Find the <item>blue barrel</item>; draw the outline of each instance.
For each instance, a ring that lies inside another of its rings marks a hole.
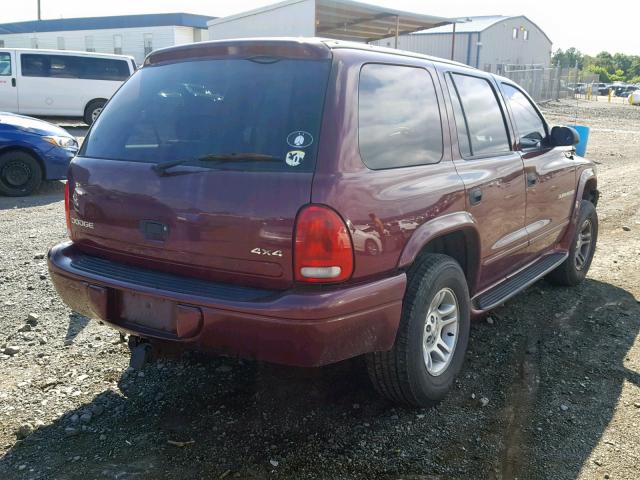
[[[577,155],[584,157],[586,154],[588,140],[589,136],[590,128],[586,126],[580,125],[569,125],[573,128],[578,132],[580,139],[579,143],[576,146],[576,151]]]

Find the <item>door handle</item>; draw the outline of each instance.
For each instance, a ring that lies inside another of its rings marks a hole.
[[[469,200],[471,205],[476,205],[480,203],[482,199],[482,190],[479,188],[473,188],[469,193]]]
[[[12,87],[15,87],[16,85],[16,80],[17,79],[13,78],[12,77],[11,82]]]
[[[535,173],[528,173],[527,176],[527,186],[530,187],[534,187],[538,182],[538,175]]]

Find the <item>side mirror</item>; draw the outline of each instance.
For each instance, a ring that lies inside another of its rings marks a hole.
[[[573,146],[577,145],[580,141],[580,137],[578,133],[575,129],[571,127],[561,126],[554,126],[551,131],[550,136],[552,146]]]

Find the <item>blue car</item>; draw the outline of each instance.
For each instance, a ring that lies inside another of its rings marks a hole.
[[[35,191],[43,180],[65,179],[69,163],[78,151],[78,144],[75,138],[63,129],[47,122],[29,117],[4,112],[0,112],[0,193],[9,196],[23,196],[28,195]]]

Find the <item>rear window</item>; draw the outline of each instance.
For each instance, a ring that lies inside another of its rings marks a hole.
[[[324,98],[330,67],[330,60],[268,59],[235,59],[203,60],[144,67],[132,76],[111,100],[96,122],[84,144],[81,155],[109,159],[153,163],[180,161],[203,167],[242,170],[310,171],[314,168]],[[239,155],[248,153],[272,156],[271,160],[249,159],[221,162],[197,160],[206,155]]]
[[[129,67],[126,60],[86,57],[66,55],[32,54],[21,54],[21,72],[23,76],[28,77],[65,78],[81,79],[122,81],[128,78],[130,74]]]

